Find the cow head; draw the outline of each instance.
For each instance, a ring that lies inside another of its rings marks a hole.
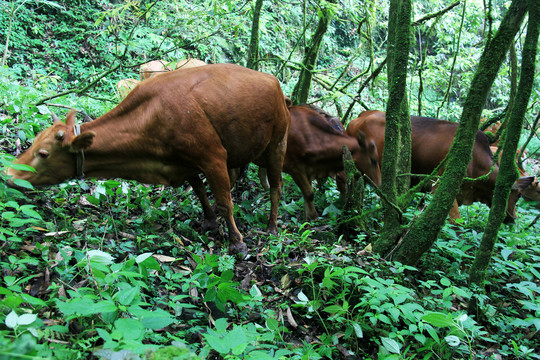
[[[513,187],[518,189],[520,194],[525,200],[529,201],[533,201],[540,202],[540,184],[538,180],[535,176],[525,176],[518,179],[515,183]]]
[[[373,139],[369,139],[363,131],[359,131],[358,134],[357,139],[360,149],[359,153],[353,155],[354,160],[357,167],[361,172],[365,174],[379,187],[381,183],[381,171],[378,159],[378,153],[377,148]]]
[[[32,145],[16,159],[15,164],[25,164],[33,167],[37,171],[22,171],[11,168],[7,170],[8,180],[8,185],[14,185],[13,179],[21,179],[29,181],[33,186],[57,184],[76,175],[76,159],[77,153],[84,151],[91,145],[95,134],[94,132],[85,132],[76,136],[74,133],[75,117],[75,113],[73,110],[67,117],[65,123],[55,119],[54,124],[37,135]]]

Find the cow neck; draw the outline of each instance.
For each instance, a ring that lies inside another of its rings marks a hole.
[[[81,150],[76,153],[76,172],[77,178],[83,178],[84,176],[84,170],[83,172],[84,165],[84,161],[85,157],[84,152],[85,151]],[[81,132],[80,125],[76,124],[74,126],[74,135],[76,136],[80,135]]]
[[[140,135],[144,132],[143,127],[136,119],[141,118],[140,114],[128,114],[131,116],[126,116],[124,112],[113,109],[112,111],[93,121],[82,125],[81,132],[93,131],[95,135],[91,146],[85,150],[84,172],[87,177],[104,178],[113,178],[117,177],[121,178],[139,180],[140,169],[148,164],[148,158],[156,158],[151,153],[151,148],[145,147]]]

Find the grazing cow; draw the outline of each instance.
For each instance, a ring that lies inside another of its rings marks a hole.
[[[335,128],[337,124],[329,120],[329,115],[317,108],[305,105],[290,107],[291,124],[288,139],[287,150],[283,167],[283,171],[290,174],[301,190],[304,198],[306,219],[310,220],[319,217],[313,203],[314,197],[312,183],[314,179],[329,177],[343,171],[343,145],[347,146],[351,152],[357,168],[372,179],[378,186],[381,180],[380,169],[377,159],[375,144],[366,140],[362,132],[353,137]]]
[[[140,81],[135,79],[121,79],[117,84],[116,88],[119,94],[122,99],[126,97]]]
[[[412,132],[411,137],[412,146],[411,163],[411,170],[413,174],[431,174],[448,153],[456,131],[459,124],[430,118],[411,116],[411,123]],[[476,200],[491,206],[495,181],[499,170],[498,165],[494,163],[487,136],[479,130],[476,135],[475,143],[473,149],[472,159],[467,168],[466,176],[470,178],[477,178],[488,173],[494,165],[493,171],[488,175],[487,179],[480,181],[464,181],[450,213],[451,219],[460,218],[458,204],[470,204]],[[363,131],[368,139],[372,139],[376,144],[380,161],[382,161],[384,146],[385,112],[372,110],[361,113],[359,117],[351,121],[347,128],[347,133],[353,137],[358,131]],[[520,178],[513,188],[507,206],[507,221],[516,218],[515,205],[519,197],[517,187],[526,185],[524,184],[531,179]]]
[[[189,58],[187,59],[181,60],[176,63],[175,70],[181,69],[185,69],[195,67],[203,66],[207,65],[207,63],[197,59]]]
[[[170,64],[171,63],[164,60],[154,60],[140,66],[139,70],[140,80],[141,81],[145,80],[151,77],[172,71]]]
[[[36,137],[31,147],[17,158],[16,163],[34,166],[36,172],[20,171],[10,168],[7,173],[14,178],[8,180],[13,186],[13,179],[24,179],[35,185],[52,185],[82,174],[95,178],[120,178],[137,180],[144,183],[180,186],[187,180],[193,187],[203,204],[206,219],[211,227],[215,221],[215,215],[206,200],[206,192],[199,177],[200,172],[205,175],[217,205],[225,220],[229,231],[230,251],[246,253],[247,249],[233,219],[233,207],[227,168],[241,167],[252,161],[267,168],[270,187],[271,210],[267,230],[277,233],[277,212],[282,183],[281,172],[286,149],[286,141],[290,120],[285,98],[276,77],[232,64],[217,64],[171,72],[140,83],[118,106],[94,121],[77,126],[73,112],[67,116],[66,123],[56,122]]]

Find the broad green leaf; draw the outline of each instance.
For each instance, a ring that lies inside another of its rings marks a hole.
[[[214,335],[210,334],[204,334],[204,337],[211,348],[221,354],[225,354],[229,353],[231,349],[229,345],[224,339]]]
[[[353,324],[353,328],[357,337],[359,338],[363,338],[363,331],[361,327],[358,323],[354,322]]]
[[[31,208],[35,206],[23,205],[20,209],[22,212],[24,214],[35,219],[42,220],[42,218],[40,214],[33,209]]]
[[[105,265],[109,265],[113,263],[114,259],[113,256],[107,253],[100,250],[91,250],[87,253],[90,261],[93,262]]]
[[[453,335],[450,335],[445,337],[445,341],[447,342],[449,346],[454,347],[460,346],[459,345],[461,341],[458,337]]]
[[[134,299],[140,292],[140,288],[138,287],[129,287],[131,288],[121,290],[117,293],[116,298],[120,304],[125,305],[130,305]]]
[[[104,300],[96,303],[92,306],[90,310],[92,314],[103,313],[109,313],[117,311],[117,307],[113,301],[111,300]]]
[[[255,284],[250,288],[249,292],[252,297],[262,297],[263,294],[262,293],[259,288],[258,288],[256,284]]]
[[[274,331],[275,331],[278,329],[279,325],[278,321],[275,319],[271,318],[267,318],[266,321],[266,326],[269,330]]]
[[[146,311],[146,314],[142,317],[141,321],[145,328],[148,328],[153,330],[157,330],[162,329],[175,322],[174,317],[169,313],[161,309],[157,309],[153,311]]]
[[[426,315],[422,316],[422,320],[423,320],[429,323],[434,326],[439,327],[449,327],[453,325],[452,316],[449,314],[442,313],[438,312],[428,312]]]
[[[512,249],[508,248],[504,248],[501,252],[501,254],[504,260],[507,261],[509,256],[514,252]]]
[[[35,314],[22,314],[24,315],[19,316],[17,321],[19,325],[28,325],[32,323],[37,319],[37,315]]]
[[[5,322],[6,326],[13,329],[17,327],[18,325],[18,317],[16,313],[12,310],[6,317]]]
[[[401,346],[400,344],[393,339],[385,337],[381,337],[381,340],[383,347],[391,353],[398,354],[400,354]]]
[[[153,253],[149,252],[136,256],[135,261],[139,264],[145,261],[145,260],[153,255]]]
[[[115,329],[121,333],[124,340],[142,340],[145,331],[143,326],[141,322],[137,320],[133,319],[123,318],[119,318],[114,323]]]
[[[225,335],[224,340],[227,341],[234,355],[239,355],[244,352],[248,342],[245,332],[243,328],[236,326],[233,330],[229,332]]]

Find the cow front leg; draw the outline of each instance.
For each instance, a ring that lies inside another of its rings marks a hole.
[[[214,163],[213,166],[209,166],[205,173],[209,186],[215,198],[217,208],[219,212],[225,219],[227,226],[229,238],[229,251],[232,253],[241,253],[245,255],[247,254],[247,247],[243,241],[242,236],[236,226],[233,216],[233,204],[230,189],[230,180],[225,162],[219,164]]]
[[[203,212],[204,218],[202,226],[203,231],[208,231],[215,232],[218,227],[217,221],[217,217],[209,202],[204,184],[198,174],[186,179],[193,189],[201,204]]]

